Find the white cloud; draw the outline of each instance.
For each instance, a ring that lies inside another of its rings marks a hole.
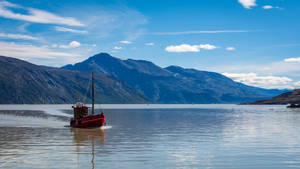
[[[227,47],[226,50],[229,51],[234,51],[235,49],[235,47]]]
[[[73,41],[68,45],[72,48],[76,48],[82,45],[80,43],[76,41]]]
[[[183,45],[175,46],[168,46],[164,49],[168,52],[199,52],[200,50],[198,46],[196,45],[190,46],[192,45],[185,44],[181,44]]]
[[[217,66],[208,67],[207,70],[209,70],[217,72],[233,72],[237,73],[242,72],[248,72],[246,73],[253,72],[259,74],[278,75],[282,76],[283,75],[287,75],[295,77],[300,77],[299,75],[300,73],[300,69],[299,62],[294,62],[298,60],[290,59],[286,59],[281,61],[276,62],[264,63],[259,63],[251,64],[247,63],[247,62],[243,64],[239,63],[240,64],[234,64],[234,63],[229,65]]]
[[[80,43],[76,41],[73,41],[71,42],[67,45],[60,45],[59,48],[66,48],[64,49],[75,48],[79,47],[82,45]]]
[[[262,8],[267,10],[268,9],[282,9],[280,7],[268,5],[263,6]]]
[[[120,6],[118,5],[114,7],[110,7],[96,6],[87,8],[86,10],[90,10],[93,9],[93,17],[85,13],[83,8],[79,13],[81,18],[85,18],[84,21],[85,24],[88,25],[86,28],[91,36],[98,39],[103,37],[114,36],[116,39],[122,37],[121,41],[122,40],[133,41],[140,36],[145,34],[145,28],[141,25],[145,25],[148,22],[146,17],[141,13],[126,6]]]
[[[199,48],[207,50],[211,50],[216,49],[216,46],[208,44],[202,44],[198,45]]]
[[[247,63],[241,64],[242,63],[235,64],[233,63],[229,65],[218,66],[208,67],[205,69],[208,70],[218,72],[227,72],[240,74],[238,73],[243,72],[246,74],[248,74],[252,72],[258,75],[270,76],[281,77],[287,77],[294,80],[291,82],[287,84],[278,85],[278,87],[275,86],[271,87],[266,86],[269,88],[295,88],[298,86],[299,89],[299,83],[294,82],[294,81],[299,81],[300,77],[299,75],[300,73],[299,59],[297,58],[288,58],[282,61],[266,63],[264,62],[252,64],[245,62]],[[259,86],[262,87],[266,87],[264,86]]]
[[[51,47],[55,48],[59,46],[57,44],[53,44],[52,43]]]
[[[39,38],[28,35],[16,34],[10,34],[0,33],[0,38],[15,39],[31,40],[39,40]]]
[[[146,46],[152,46],[156,45],[152,42],[148,42],[150,43],[145,43]]]
[[[295,82],[294,84],[296,88],[300,88],[300,81]]]
[[[0,47],[1,45],[0,51],[1,55],[13,57],[33,62],[34,63],[41,65],[42,64],[46,65],[59,66],[66,64],[74,63],[79,61],[82,60],[82,56],[78,54],[53,51],[46,46],[37,46],[26,44],[20,44],[4,42],[0,42]]]
[[[174,32],[154,32],[150,34],[157,35],[181,35],[198,34],[211,34],[228,33],[238,33],[251,32],[253,31],[245,30],[212,30],[208,31],[206,30],[202,31],[204,30],[201,30],[197,31],[190,31]]]
[[[239,3],[243,5],[244,8],[251,9],[251,7],[257,6],[256,1],[257,0],[238,0]]]
[[[300,62],[300,57],[296,58],[287,58],[283,60],[286,62]]]
[[[26,8],[19,5],[13,4],[6,1],[2,1],[1,3],[0,1],[0,16],[4,17],[5,18],[14,19],[32,22],[37,23],[57,24],[59,24],[73,26],[84,26],[84,24],[83,24],[74,18],[70,17],[64,17],[45,11],[33,8]],[[18,8],[23,9],[28,11],[28,14],[16,13],[8,8]]]
[[[272,9],[274,7],[270,5],[266,5],[261,8],[266,9]]]
[[[27,32],[27,27],[31,25],[30,23],[25,23],[21,25],[18,27],[18,30],[21,32]]]
[[[67,28],[65,27],[55,26],[55,30],[63,32],[68,32],[81,34],[85,34],[88,32],[84,30],[79,30]]]
[[[294,88],[297,82],[296,83],[291,79],[287,77],[273,76],[260,76],[255,73],[221,73],[224,75],[234,80],[235,81],[243,83],[248,85],[253,86],[259,87],[272,89],[273,88]]]
[[[131,41],[123,40],[124,41],[120,41],[120,43],[125,44],[131,44],[132,42]]]
[[[177,53],[182,52],[198,52],[201,50],[199,49],[212,50],[216,48],[216,46],[208,44],[192,45],[186,44],[182,44],[177,46],[170,45],[172,46],[168,46],[164,49],[168,52],[179,52]]]
[[[119,46],[115,46],[114,49],[115,50],[122,50],[123,48]]]

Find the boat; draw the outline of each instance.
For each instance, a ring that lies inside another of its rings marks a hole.
[[[90,114],[88,111],[88,107],[83,104],[84,103],[78,102],[73,106],[72,107],[74,111],[74,117],[70,119],[70,126],[76,128],[92,128],[101,127],[106,125],[106,117],[103,112],[100,114],[95,114],[94,103],[94,72],[92,72],[92,110]]]
[[[287,108],[300,108],[300,104],[289,104],[291,105],[287,106]]]

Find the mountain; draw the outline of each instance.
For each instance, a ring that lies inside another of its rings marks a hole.
[[[246,104],[251,104],[255,105],[266,104],[300,104],[300,89],[295,89],[295,90],[283,93],[271,99],[261,100],[249,103],[243,103]]]
[[[18,59],[0,56],[0,104],[27,104],[74,103],[80,98],[84,99],[86,95],[86,102],[91,102],[91,94],[90,90],[87,90],[91,83],[91,72],[82,72],[50,67],[35,65]],[[112,76],[106,74],[96,73],[95,76],[95,103],[149,103],[150,101],[136,90],[125,83]]]
[[[67,65],[61,68],[65,69],[81,71],[94,71],[116,77],[134,88],[151,100],[153,103],[233,103],[248,102],[263,99],[268,99],[283,92],[280,90],[271,90],[248,86],[241,83],[238,83],[218,73],[205,71],[201,71],[194,69],[187,69],[177,66],[171,66],[164,68],[158,66],[148,61],[127,59],[129,60],[123,60],[113,57],[106,53],[102,53],[95,55],[84,61],[73,65]]]

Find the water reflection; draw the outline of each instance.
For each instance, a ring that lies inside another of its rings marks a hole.
[[[86,145],[91,142],[94,142],[95,145],[104,145],[105,141],[106,133],[105,129],[97,128],[86,129],[80,128],[71,128],[70,130],[73,134],[73,139],[75,144],[79,146],[84,145]]]
[[[73,138],[75,146],[76,144],[77,160],[77,166],[79,166],[79,156],[82,152],[80,148],[82,146],[86,146],[90,147],[91,145],[91,152],[90,152],[92,157],[91,162],[92,169],[96,168],[95,167],[95,146],[97,146],[104,145],[105,141],[106,133],[105,129],[99,128],[84,129],[82,128],[71,128],[71,130],[70,130],[73,134]],[[85,149],[83,152],[84,152],[87,150]]]

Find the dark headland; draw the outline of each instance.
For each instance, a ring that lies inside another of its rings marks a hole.
[[[260,105],[275,104],[279,105],[294,104],[300,104],[300,89],[295,89],[295,90],[283,93],[279,95],[272,98],[273,99],[268,99],[256,101],[255,102],[243,103],[245,105]]]

